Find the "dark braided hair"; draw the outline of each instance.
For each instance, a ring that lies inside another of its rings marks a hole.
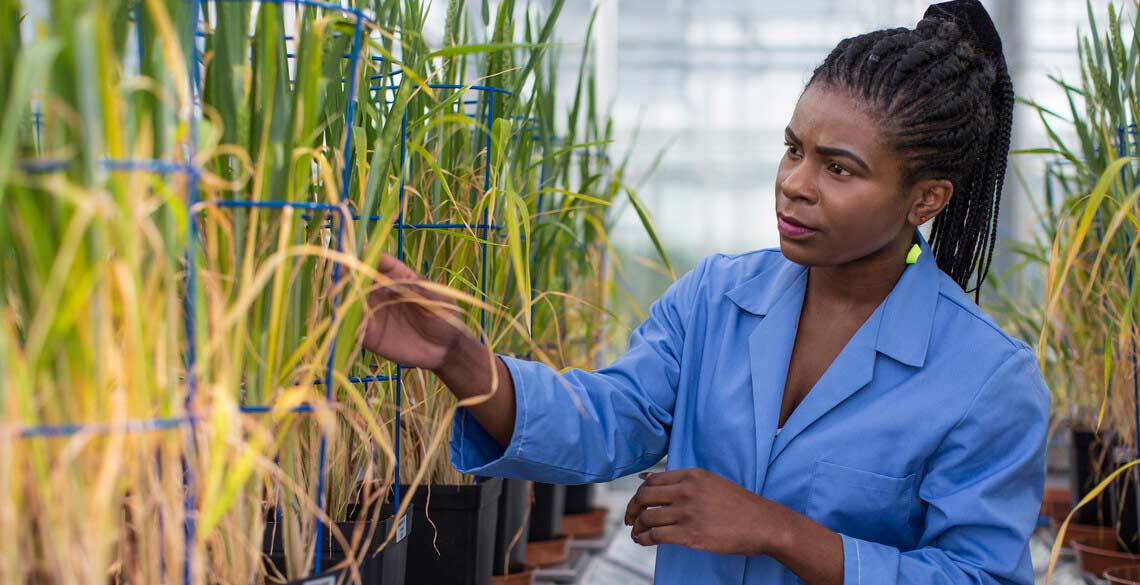
[[[817,83],[848,91],[871,107],[872,113],[883,122],[883,132],[903,161],[903,188],[925,179],[949,179],[954,185],[954,193],[946,208],[933,220],[931,244],[938,266],[965,289],[978,295],[988,272],[995,247],[999,207],[1010,144],[1014,98],[1013,87],[995,27],[977,0],[959,0],[932,6],[914,29],[899,28],[876,31],[843,40],[814,72],[807,86]],[[971,277],[976,275],[975,287],[969,288]]]

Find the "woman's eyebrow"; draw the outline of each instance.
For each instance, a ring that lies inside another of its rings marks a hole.
[[[835,147],[817,146],[815,150],[820,154],[827,156],[836,156],[849,159],[861,167],[864,172],[870,173],[871,169],[867,163],[853,152],[846,149]],[[802,146],[802,142],[790,127],[785,128],[786,139],[792,142],[798,146]]]
[[[834,147],[817,146],[815,150],[820,154],[828,156],[832,156],[848,158],[862,168],[863,172],[870,173],[870,167],[864,160],[852,152],[845,149]]]

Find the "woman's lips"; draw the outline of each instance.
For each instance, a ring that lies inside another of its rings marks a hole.
[[[817,232],[817,230],[803,225],[791,218],[777,213],[778,225],[778,230],[781,235],[788,238],[802,238],[807,237]]]

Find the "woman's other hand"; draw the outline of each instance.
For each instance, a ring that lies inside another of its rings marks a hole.
[[[726,554],[752,555],[767,554],[778,533],[780,506],[710,471],[693,468],[653,473],[642,473],[644,482],[629,503],[625,515],[625,524],[632,527],[632,539],[640,545],[674,544],[705,551]]]

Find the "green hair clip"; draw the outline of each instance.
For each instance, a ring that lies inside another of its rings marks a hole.
[[[906,260],[906,264],[909,265],[917,263],[918,259],[922,252],[921,248],[918,244],[914,244],[910,249],[907,255]]]

